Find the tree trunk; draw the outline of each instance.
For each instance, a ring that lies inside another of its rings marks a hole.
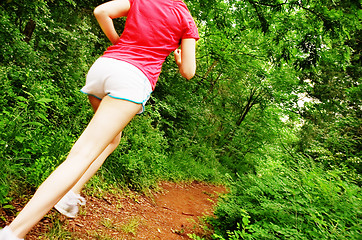
[[[24,41],[28,43],[30,42],[32,35],[35,29],[36,23],[34,20],[30,19],[29,20],[26,25],[24,30],[23,33],[25,36]]]

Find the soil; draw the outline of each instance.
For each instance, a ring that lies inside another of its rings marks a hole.
[[[201,237],[212,235],[211,231],[206,226],[204,220],[206,216],[213,216],[213,212],[219,196],[227,192],[224,186],[217,186],[199,182],[185,183],[160,182],[158,191],[153,192],[147,196],[130,191],[122,194],[107,193],[100,197],[85,196],[87,202],[85,206],[82,206],[78,217],[74,219],[67,218],[52,209],[33,230],[27,235],[26,240],[45,239],[80,239],[84,240],[93,239],[99,239],[103,240],[114,239],[127,239],[167,240],[192,239],[187,235],[195,234]],[[1,214],[0,225],[2,227],[13,219],[15,211],[11,211],[4,209],[0,209]],[[12,204],[18,212],[25,203],[15,203]],[[62,229],[56,232],[58,228]]]

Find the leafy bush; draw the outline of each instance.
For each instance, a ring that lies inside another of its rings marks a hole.
[[[258,165],[256,175],[252,174],[241,176],[231,184],[231,194],[225,197],[220,203],[216,211],[217,219],[213,222],[217,230],[215,235],[227,239],[357,239],[361,234],[361,209],[362,203],[361,196],[361,189],[350,180],[345,179],[345,172],[342,168],[325,171],[309,159],[301,159],[296,163],[285,164],[282,160],[278,161],[269,157],[262,158]],[[269,152],[274,150],[268,148]]]
[[[143,115],[138,117],[136,116],[124,130],[121,139],[120,145],[105,163],[103,173],[107,175],[108,181],[114,181],[137,190],[143,190],[153,186],[159,178],[165,175],[167,171],[165,168],[167,159],[166,154],[166,150],[168,146],[167,142],[161,131],[152,125],[153,120],[152,115],[158,112],[150,112],[146,111]]]
[[[0,6],[0,22],[2,26],[0,33],[0,43],[2,47],[0,51],[0,78],[1,82],[0,93],[0,151],[3,167],[0,176],[0,204],[6,203],[10,185],[12,191],[16,196],[18,188],[26,187],[30,189],[36,188],[64,158],[73,142],[83,129],[89,118],[91,113],[86,103],[86,97],[78,91],[84,80],[85,71],[92,60],[93,56],[98,50],[93,46],[97,45],[97,37],[89,31],[91,26],[88,18],[78,14],[73,15],[71,6],[69,11],[50,11],[49,7],[45,1],[34,2],[9,1],[5,4]],[[23,29],[30,18],[35,21],[36,25],[32,36],[28,42],[24,41]],[[82,23],[70,28],[65,21],[56,21],[58,18],[68,19],[68,24],[77,21]],[[73,18],[68,18],[68,14]]]

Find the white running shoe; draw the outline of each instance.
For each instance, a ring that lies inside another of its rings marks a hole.
[[[85,205],[86,201],[85,199],[78,194],[76,194],[72,191],[70,191],[53,207],[62,214],[70,218],[75,218],[77,215],[79,211],[79,205]]]
[[[14,234],[8,226],[6,226],[6,227],[0,230],[0,240],[23,240],[25,239],[21,239],[15,236]]]

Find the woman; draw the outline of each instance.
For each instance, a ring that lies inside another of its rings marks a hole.
[[[83,200],[79,196],[80,190],[99,168],[110,153],[115,149],[119,142],[122,130],[136,114],[142,112],[144,106],[155,86],[165,58],[173,51],[175,60],[179,68],[181,75],[190,80],[196,71],[195,44],[199,37],[195,24],[185,4],[180,0],[114,0],[99,6],[93,11],[101,28],[113,45],[108,48],[102,57],[97,60],[88,72],[86,84],[82,89],[88,96],[95,113],[89,124],[74,145],[66,159],[43,183],[38,189],[32,198],[10,225],[0,231],[0,240],[22,239],[57,202],[57,209],[63,213],[72,217],[76,215],[77,209],[69,208],[76,205],[66,202],[79,199]],[[125,28],[120,38],[115,29],[112,19],[120,17],[127,17]]]

